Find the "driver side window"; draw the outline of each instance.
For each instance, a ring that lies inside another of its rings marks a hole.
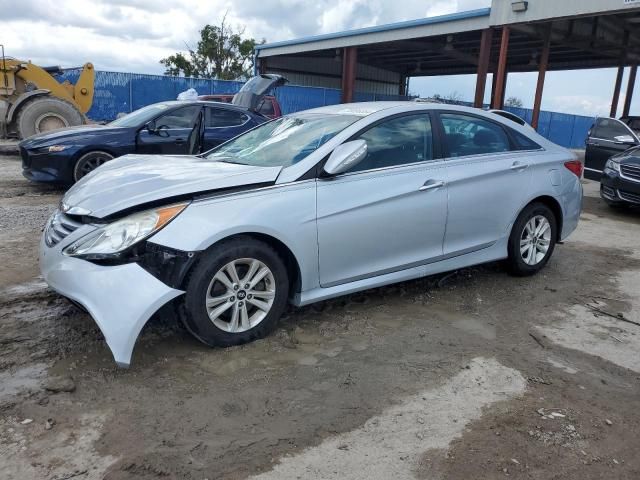
[[[354,172],[401,165],[433,160],[433,138],[430,117],[426,114],[413,114],[390,119],[372,127],[357,137],[367,142],[367,156],[348,172]]]
[[[195,124],[201,108],[200,106],[195,105],[176,109],[163,115],[162,115],[155,120],[156,129],[170,129],[193,128]]]

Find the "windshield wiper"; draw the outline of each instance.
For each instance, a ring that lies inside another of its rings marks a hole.
[[[225,163],[241,165],[249,165],[247,164],[242,162],[234,161],[228,158],[219,158],[221,159],[216,159],[216,161]]]

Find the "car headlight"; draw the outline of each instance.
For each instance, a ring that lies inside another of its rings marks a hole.
[[[605,169],[607,169],[615,171],[619,173],[620,173],[620,163],[612,159],[608,159],[605,165]]]
[[[46,151],[50,152],[48,153],[60,152],[70,147],[71,146],[65,145],[52,145],[54,146],[45,147]]]
[[[68,256],[82,257],[88,259],[104,259],[118,254],[155,233],[165,226],[187,207],[188,203],[181,203],[136,213],[101,227],[78,240],[63,250],[64,254]]]

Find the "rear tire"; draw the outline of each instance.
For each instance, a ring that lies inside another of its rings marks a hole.
[[[275,250],[267,244],[246,236],[242,236],[223,242],[204,253],[189,275],[186,284],[186,292],[183,303],[178,306],[178,313],[185,326],[198,340],[209,346],[220,346],[224,347],[243,344],[265,336],[274,329],[287,304],[289,285],[287,270],[284,263]],[[234,281],[233,269],[237,275]]]
[[[115,156],[103,151],[92,151],[82,155],[75,164],[73,172],[74,182],[76,182],[106,162],[112,160]]]
[[[82,125],[84,122],[84,116],[70,103],[61,99],[49,96],[38,96],[33,99],[26,102],[20,109],[16,121],[18,135],[23,139],[42,132],[49,131],[70,126]]]
[[[538,272],[546,265],[554,250],[557,237],[557,220],[552,210],[542,203],[531,203],[521,212],[513,226],[508,243],[508,254],[507,265],[511,274],[518,276],[529,276]]]

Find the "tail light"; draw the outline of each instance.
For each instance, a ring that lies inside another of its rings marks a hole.
[[[564,163],[564,166],[573,173],[579,178],[582,178],[583,170],[583,164],[579,160],[575,160],[573,161],[569,161]]]

